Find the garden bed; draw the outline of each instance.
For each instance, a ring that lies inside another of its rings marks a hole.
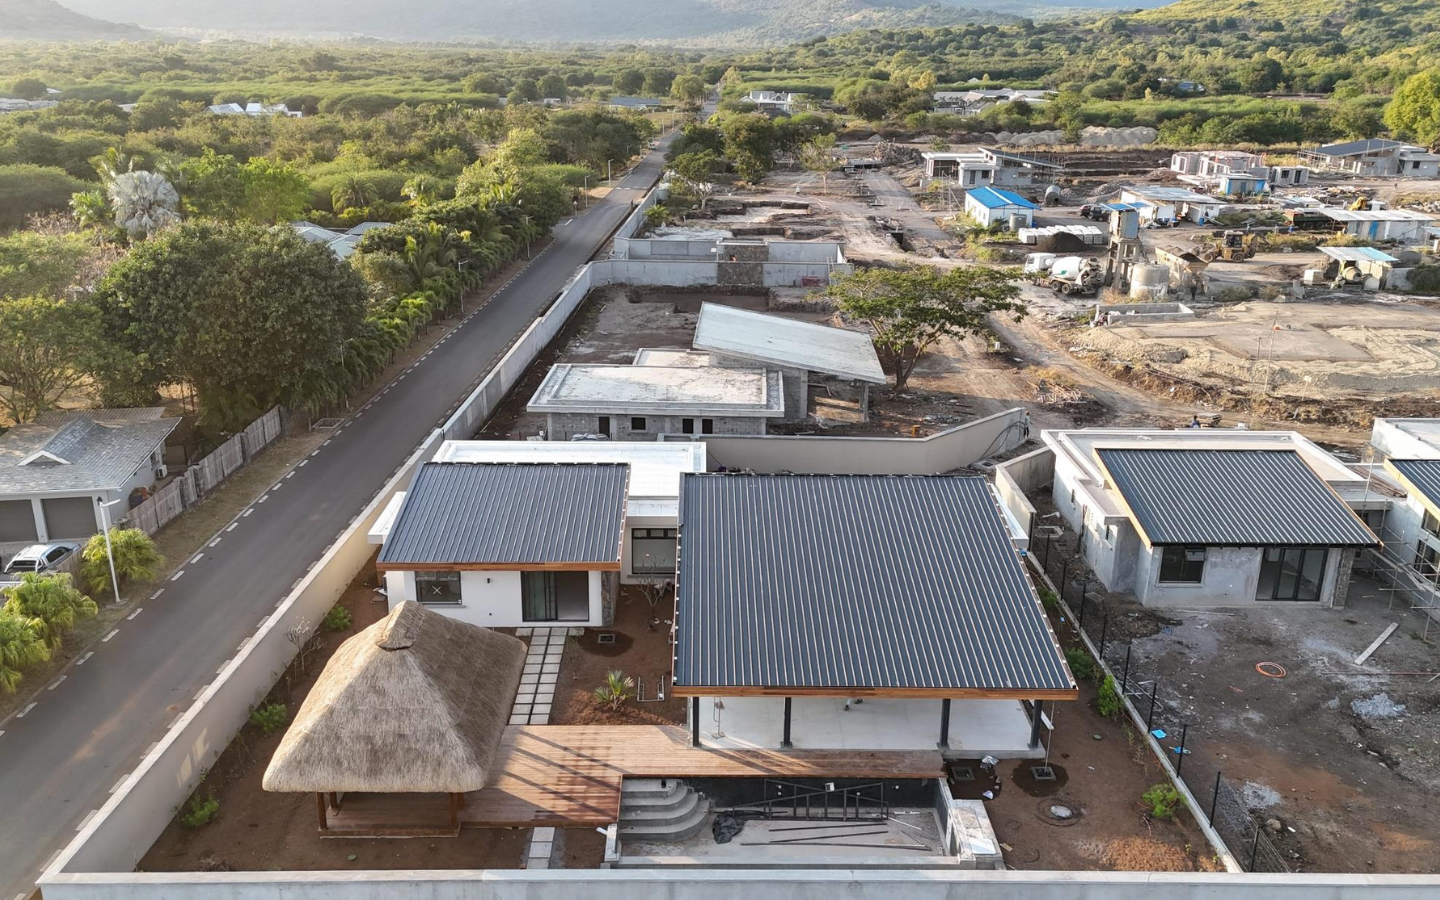
[[[669,638],[674,607],[673,594],[667,593],[653,611],[640,590],[632,586],[622,586],[616,607],[615,622],[607,629],[586,629],[584,633],[567,641],[560,669],[550,723],[556,724],[652,725],[685,723],[685,702],[669,692],[672,650]],[[629,701],[613,710],[595,700],[594,693],[610,671],[619,671],[637,680],[647,701]],[[647,699],[655,697],[662,675],[665,681],[666,698],[663,702]],[[600,643],[602,634],[614,636],[613,642]]]

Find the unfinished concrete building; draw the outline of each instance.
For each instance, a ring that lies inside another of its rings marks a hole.
[[[550,440],[655,440],[663,434],[688,435],[720,434],[765,435],[767,422],[780,419],[786,414],[780,371],[688,365],[586,365],[564,364],[553,366],[529,402],[527,411],[546,415],[545,437]]]

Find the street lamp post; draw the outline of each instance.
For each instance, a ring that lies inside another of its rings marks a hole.
[[[609,159],[607,162],[607,185],[613,186],[613,181],[611,165],[613,163],[613,159]]]
[[[588,209],[588,172],[583,176],[584,180],[584,186],[583,190],[585,199],[584,204],[585,208]]]
[[[97,497],[97,504],[101,512],[106,551],[116,606],[122,602],[118,587],[118,580],[114,560],[110,532],[111,527],[109,519],[108,508],[121,502],[125,498],[120,498],[107,503]]]

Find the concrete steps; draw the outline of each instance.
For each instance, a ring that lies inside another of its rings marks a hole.
[[[671,779],[627,779],[622,783],[621,804],[618,832],[620,837],[635,840],[661,843],[682,841],[696,834],[704,827],[709,810],[709,800],[682,781]]]

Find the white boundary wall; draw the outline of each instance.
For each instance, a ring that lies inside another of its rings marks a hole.
[[[1326,900],[1432,900],[1440,883],[1436,876],[1378,875],[1134,873],[1116,872],[873,870],[827,869],[805,870],[720,870],[697,868],[656,869],[283,872],[92,875],[58,875],[44,882],[46,900],[379,900],[571,900],[582,895],[591,900],[802,900],[1002,900]]]
[[[709,466],[748,469],[763,473],[794,472],[820,474],[936,474],[971,465],[988,457],[1004,454],[1023,445],[1029,436],[1029,419],[1025,409],[1016,407],[922,438],[884,437],[771,436],[703,436]]]

